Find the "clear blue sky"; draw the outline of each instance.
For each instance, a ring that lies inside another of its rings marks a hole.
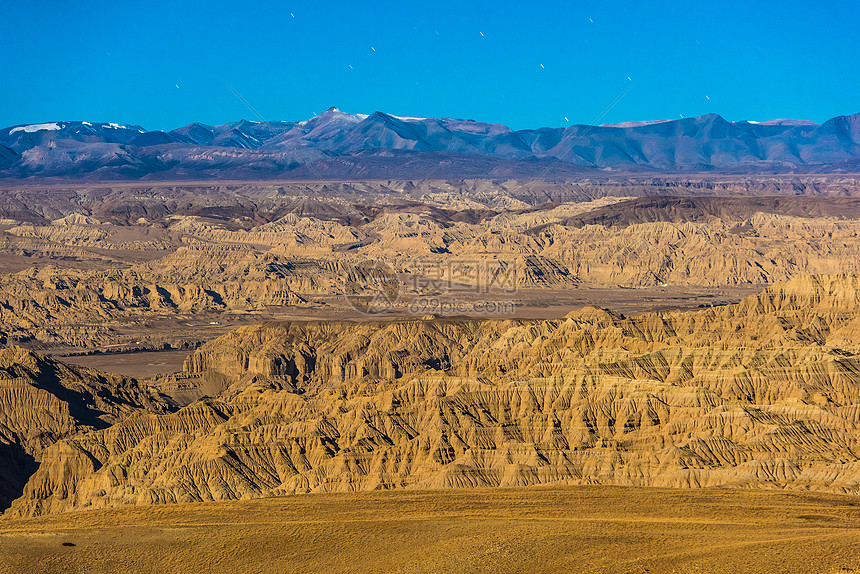
[[[503,123],[516,129],[590,122],[634,79],[635,87],[600,121],[670,118],[716,112],[731,120],[794,117],[822,121],[832,116],[860,112],[860,32],[860,1],[709,2],[683,1],[539,2],[291,2],[127,2],[0,0],[0,36],[4,50],[0,70],[0,126],[60,120],[114,121],[167,130],[195,121],[214,123],[256,118],[224,84],[232,84],[266,119],[302,120],[333,105],[345,111],[367,113],[379,110],[398,115],[447,116]]]

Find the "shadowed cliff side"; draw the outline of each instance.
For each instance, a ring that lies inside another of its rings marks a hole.
[[[165,412],[165,407],[152,392],[131,379],[64,364],[15,347],[0,350],[0,471],[0,508],[5,509],[13,499],[21,495],[25,483],[38,466],[46,448],[63,438],[91,430],[108,428],[135,411]]]

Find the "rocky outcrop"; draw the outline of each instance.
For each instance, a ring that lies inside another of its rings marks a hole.
[[[45,451],[41,465],[10,512],[26,515],[112,505],[250,498],[296,493],[403,488],[460,488],[482,486],[523,486],[553,482],[693,487],[732,486],[860,493],[860,278],[856,275],[806,277],[774,286],[738,304],[695,312],[653,313],[628,317],[589,307],[554,321],[490,321],[439,319],[380,322],[270,323],[240,328],[192,353],[174,384],[221,381],[221,393],[168,414],[135,414],[109,428],[63,439]]]
[[[0,448],[3,463],[0,467],[0,508],[6,508],[13,499],[20,495],[25,482],[38,466],[46,449],[61,439],[91,430],[104,429],[122,420],[133,412],[166,412],[166,407],[163,401],[150,390],[140,385],[134,380],[61,363],[16,347],[0,349]]]
[[[164,320],[184,321],[199,315],[252,314],[297,312],[296,308],[326,308],[332,316],[352,312],[344,293],[353,266],[364,260],[381,260],[399,276],[400,297],[393,311],[402,314],[428,294],[446,300],[483,289],[488,281],[450,272],[452,264],[491,265],[502,260],[515,278],[515,288],[549,298],[554,291],[578,288],[663,288],[726,290],[783,281],[803,275],[860,272],[860,201],[855,198],[783,197],[663,197],[624,201],[608,196],[589,202],[531,207],[515,201],[514,190],[507,182],[494,189],[485,182],[456,194],[450,184],[438,187],[404,186],[402,193],[420,193],[418,202],[386,197],[381,205],[362,204],[357,183],[350,203],[342,198],[277,204],[274,189],[249,186],[228,200],[226,189],[205,197],[212,205],[184,190],[142,189],[139,208],[131,209],[129,197],[109,192],[113,207],[92,204],[93,215],[42,205],[44,222],[8,226],[0,236],[0,249],[17,258],[18,272],[0,274],[0,328],[12,341],[37,346],[101,348],[113,345],[158,347],[164,341],[128,334],[119,342],[117,332],[139,331],[142,323]],[[451,281],[436,290],[420,287],[441,278]],[[51,263],[38,268],[24,264],[38,258]],[[190,336],[168,342],[177,345],[198,341]]]
[[[206,312],[212,313],[233,311],[258,312],[273,306],[304,306],[308,302],[291,287],[309,287],[327,271],[317,266],[319,273],[315,276],[308,270],[296,273],[288,280],[275,259],[245,247],[227,246],[205,246],[200,244],[181,248],[157,264],[146,264],[127,269],[87,271],[49,267],[40,270],[32,269],[0,277],[0,329],[14,340],[25,342],[31,340],[85,347],[103,346],[113,342],[112,328],[130,322]]]

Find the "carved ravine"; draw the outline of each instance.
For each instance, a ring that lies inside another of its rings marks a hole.
[[[860,275],[807,276],[774,285],[735,305],[692,312],[650,313],[630,318],[588,307],[560,319],[491,321],[436,319],[377,322],[287,322],[242,327],[198,349],[170,381],[174,386],[219,388],[221,392],[169,413],[137,408],[111,427],[66,435],[41,452],[41,464],[7,514],[33,515],[115,505],[254,498],[300,493],[406,488],[463,488],[483,486],[525,486],[548,483],[792,489],[860,493]]]
[[[132,412],[165,412],[168,408],[163,399],[135,380],[56,361],[16,347],[0,349],[0,451],[2,458],[0,469],[0,508],[6,508],[13,498],[19,497],[29,476],[38,466],[47,447],[64,438],[94,429],[103,429],[126,418]]]

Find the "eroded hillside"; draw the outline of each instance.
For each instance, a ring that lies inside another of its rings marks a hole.
[[[204,385],[218,393],[166,414],[137,413],[108,428],[66,438],[51,447],[10,512],[25,515],[113,505],[251,498],[295,493],[406,488],[451,488],[552,483],[692,487],[725,486],[860,493],[860,275],[804,277],[772,286],[738,304],[694,312],[649,313],[632,317],[588,307],[561,319],[544,321],[435,319],[376,322],[288,322],[243,327],[206,345],[189,357],[183,373],[160,380],[166,390]]]
[[[165,412],[167,407],[162,398],[151,390],[130,379],[61,363],[19,348],[0,349],[0,451],[3,463],[0,467],[0,508],[6,508],[12,500],[20,495],[24,484],[43,459],[45,449],[64,438],[91,430],[107,428],[134,412]]]
[[[515,271],[516,290],[485,294],[522,317],[553,317],[583,304],[585,289],[607,289],[634,299],[655,298],[654,307],[698,306],[739,300],[746,290],[803,275],[860,272],[860,198],[830,196],[854,194],[856,181],[808,178],[804,181],[720,181],[627,183],[525,184],[521,182],[410,182],[223,186],[125,186],[86,189],[12,190],[1,193],[0,341],[63,352],[141,348],[192,347],[238,325],[269,319],[357,316],[344,295],[353,267],[364,260],[381,261],[400,279],[400,296],[389,311],[393,316],[421,315],[410,310],[429,298],[451,302],[476,285],[467,277],[436,291],[413,286],[427,280],[426,267],[442,269],[453,262],[503,262]],[[781,195],[737,196],[750,192]]]

